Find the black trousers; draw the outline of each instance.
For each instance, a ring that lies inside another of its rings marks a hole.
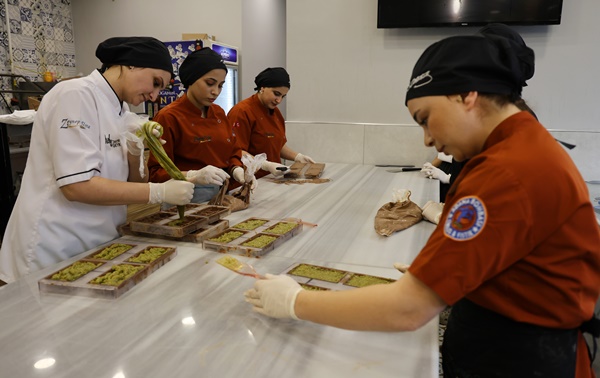
[[[563,330],[554,329],[516,322],[464,299],[453,305],[448,322],[442,347],[444,378],[498,378],[502,377],[519,378],[543,377],[548,378],[569,378],[575,376],[578,333],[578,329]]]

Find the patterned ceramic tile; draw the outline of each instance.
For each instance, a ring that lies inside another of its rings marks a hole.
[[[55,72],[59,77],[67,77],[76,75],[75,64],[75,53],[70,0],[9,0],[5,2],[0,2],[0,72],[20,74],[34,81],[41,81],[43,73],[47,71]],[[0,89],[10,88],[10,80],[1,80]],[[9,53],[9,40],[13,51]],[[8,27],[5,21],[8,15]]]

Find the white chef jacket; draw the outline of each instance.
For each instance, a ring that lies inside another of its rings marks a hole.
[[[125,128],[125,117],[128,107],[126,103],[121,103],[113,90],[98,70],[86,77],[65,81],[58,84],[44,96],[33,123],[29,153],[22,181],[22,185],[6,229],[0,253],[0,279],[9,283],[21,276],[64,260],[91,249],[118,237],[117,226],[126,221],[127,209],[125,205],[113,206],[100,206],[68,201],[62,193],[59,187],[69,184],[86,181],[95,176],[126,182],[129,173],[125,140],[121,136]]]

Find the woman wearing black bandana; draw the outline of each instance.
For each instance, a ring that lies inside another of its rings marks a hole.
[[[424,143],[461,161],[468,160],[448,193],[439,224],[406,273],[394,283],[338,292],[306,291],[287,275],[268,275],[244,295],[255,311],[272,317],[301,319],[343,328],[379,331],[407,331],[419,328],[434,318],[448,305],[452,306],[442,348],[444,376],[449,377],[594,377],[583,332],[589,332],[598,337],[598,321],[593,314],[600,290],[600,234],[585,182],[569,156],[532,114],[519,108],[522,88],[534,72],[534,53],[515,32],[509,36],[481,34],[446,38],[428,47],[415,65],[406,95],[406,104],[411,115],[424,130]]]
[[[236,135],[232,130],[223,109],[214,103],[220,94],[228,72],[221,56],[210,48],[206,47],[188,54],[179,69],[179,77],[187,91],[175,101],[160,110],[153,119],[164,127],[165,152],[178,168],[185,174],[187,179],[195,184],[193,203],[206,202],[215,196],[228,178],[233,177],[228,188],[233,189],[235,185],[244,183],[245,179],[241,151],[236,145]],[[148,161],[151,182],[165,182],[171,177],[153,156]]]
[[[188,203],[192,197],[193,184],[183,181],[169,181],[159,184],[149,183],[143,160],[143,143],[132,143],[125,135],[131,129],[138,128],[143,121],[129,110],[128,103],[136,106],[147,100],[155,101],[160,91],[168,85],[174,74],[168,48],[160,41],[151,37],[112,37],[97,45],[96,56],[103,66],[85,77],[60,82],[45,95],[36,114],[31,139],[31,147],[20,193],[8,224],[0,253],[0,281],[11,282],[21,276],[67,259],[118,237],[117,227],[126,221],[127,204],[138,204],[167,202],[180,205]]]
[[[262,165],[262,169],[255,174],[258,179],[271,173],[276,176],[284,175],[285,167],[281,163],[281,158],[303,163],[314,163],[313,159],[291,149],[287,144],[285,128],[285,120],[277,107],[286,96],[290,88],[290,79],[286,69],[279,67],[265,69],[255,77],[255,81],[257,93],[235,105],[228,113],[228,117],[238,137],[238,144],[243,151],[252,155],[266,153],[267,161]]]

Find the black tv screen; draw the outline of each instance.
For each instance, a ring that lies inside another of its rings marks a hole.
[[[422,27],[451,26],[476,26],[496,22],[515,25],[545,25],[560,24],[563,0],[378,0],[377,28],[399,28]]]

